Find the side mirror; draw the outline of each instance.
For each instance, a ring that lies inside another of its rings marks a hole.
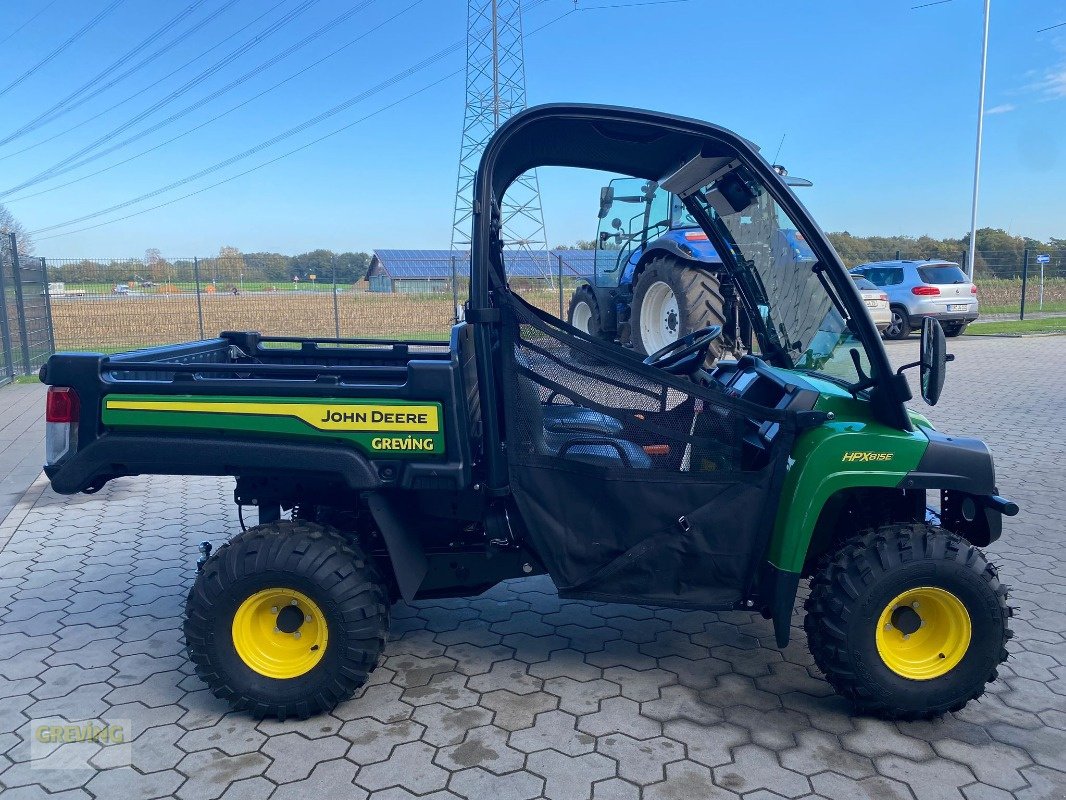
[[[614,201],[614,188],[610,186],[601,187],[600,194],[598,219],[605,219]]]
[[[920,343],[920,384],[922,398],[931,406],[936,404],[940,398],[946,377],[946,362],[953,359],[946,352],[946,341],[944,332],[939,322],[931,318],[924,318],[922,325]]]
[[[619,231],[622,227],[622,222],[620,218],[616,217],[610,223],[612,228]]]

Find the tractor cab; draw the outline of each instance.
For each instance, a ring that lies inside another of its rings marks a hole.
[[[740,354],[751,349],[751,328],[727,279],[723,285],[722,258],[679,196],[664,189],[656,180],[620,176],[612,178],[600,191],[593,274],[589,282],[578,286],[571,300],[568,321],[582,331],[648,355],[708,324],[721,324],[724,329],[720,342],[712,348],[713,356],[725,352]],[[768,244],[798,262],[814,260],[813,253],[798,230],[785,224],[775,229],[775,241]],[[779,221],[772,199],[765,195],[744,218],[741,238],[758,240],[764,227]],[[811,186],[810,180],[788,177],[785,168],[775,164],[774,169],[788,186]]]

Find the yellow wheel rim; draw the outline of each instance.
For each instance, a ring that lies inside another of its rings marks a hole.
[[[232,639],[237,654],[250,669],[267,677],[279,679],[291,679],[306,673],[316,666],[323,656],[327,645],[328,632],[325,618],[317,604],[304,594],[287,588],[272,588],[257,592],[243,601],[235,613],[232,624]]]
[[[942,676],[958,665],[967,651],[971,640],[971,621],[965,606],[955,595],[943,589],[932,587],[919,587],[899,594],[885,608],[879,617],[876,635],[876,644],[879,655],[887,666],[898,675],[913,680],[929,680]]]

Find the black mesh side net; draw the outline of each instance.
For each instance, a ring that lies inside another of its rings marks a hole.
[[[496,292],[501,312],[507,450],[512,489],[529,539],[564,596],[705,608],[726,608],[741,598],[766,544],[776,509],[776,490],[793,436],[787,413],[731,398],[646,365],[632,352],[585,336],[505,290]],[[779,426],[770,446],[759,449],[744,442],[764,421]]]

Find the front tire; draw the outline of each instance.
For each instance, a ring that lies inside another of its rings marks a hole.
[[[837,692],[849,699],[859,711],[891,719],[923,719],[958,710],[984,693],[986,684],[996,679],[998,665],[1007,659],[1006,642],[1011,637],[1006,588],[982,552],[955,534],[924,524],[883,526],[850,539],[825,559],[812,579],[804,626],[814,660]]]
[[[593,338],[602,338],[602,324],[599,306],[592,288],[587,284],[582,284],[575,290],[570,303],[568,313],[568,321],[570,325]]]
[[[636,351],[644,355],[650,355],[691,332],[710,325],[726,326],[725,305],[718,279],[706,270],[694,268],[667,256],[658,256],[650,261],[635,285],[632,309],[632,342]],[[709,356],[713,360],[722,353],[721,339],[713,344]]]
[[[386,591],[371,562],[335,530],[307,522],[285,521],[252,527],[220,547],[205,563],[188,596],[184,629],[188,653],[197,673],[215,695],[236,710],[248,710],[254,717],[301,718],[327,711],[353,695],[365,682],[376,665],[387,638],[389,619]]]

